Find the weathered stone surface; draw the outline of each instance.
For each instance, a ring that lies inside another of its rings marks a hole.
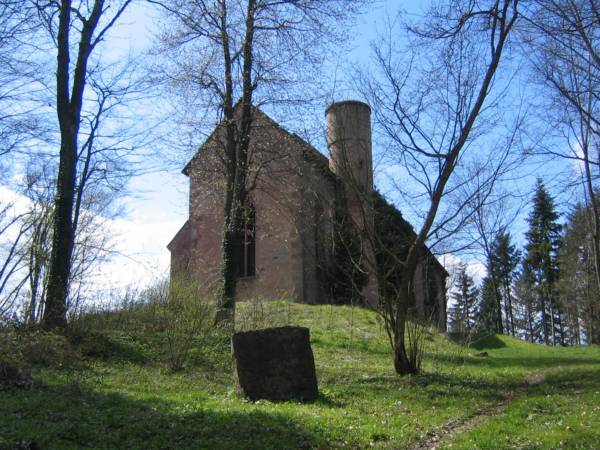
[[[239,388],[242,394],[252,400],[265,399],[276,401],[294,400],[305,401],[317,400],[318,390],[313,354],[310,344],[309,329],[304,327],[281,327],[233,334],[232,346],[234,365],[234,374]]]

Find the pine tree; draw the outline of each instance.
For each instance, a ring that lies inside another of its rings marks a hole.
[[[535,319],[538,312],[537,301],[537,297],[533,287],[533,276],[527,267],[524,267],[516,280],[514,288],[516,304],[516,308],[515,321],[517,330],[519,330],[522,337],[530,342],[539,342],[543,341],[540,322]]]
[[[498,325],[501,320],[497,306],[496,292],[492,279],[488,276],[483,279],[480,295],[480,299],[477,317],[477,324],[480,330],[495,333],[502,333],[502,329]]]
[[[475,307],[477,303],[478,295],[478,291],[474,284],[473,278],[469,276],[466,269],[466,265],[460,264],[458,267],[457,278],[454,285],[454,292],[450,295],[453,301],[453,305],[450,309],[449,313],[450,317],[450,329],[455,333],[462,335],[470,334],[474,330],[476,313]]]
[[[520,253],[512,243],[510,233],[501,230],[496,236],[492,245],[491,260],[491,268],[494,272],[494,279],[496,284],[497,294],[504,305],[504,314],[506,326],[503,328],[514,337],[515,335],[515,321],[513,307],[513,298],[512,289],[517,268],[520,261]],[[498,315],[502,315],[499,310]]]
[[[546,344],[564,343],[564,332],[562,324],[562,314],[556,290],[559,273],[558,256],[561,240],[561,225],[557,223],[559,215],[555,210],[554,201],[546,189],[541,179],[538,179],[533,201],[533,209],[528,219],[530,228],[526,235],[527,243],[525,249],[525,258],[523,262],[523,273],[528,275],[524,278],[525,285],[533,294],[535,298],[536,317],[532,319],[540,322],[543,341]]]
[[[593,247],[591,209],[578,203],[568,215],[563,237],[563,244],[559,253],[560,272],[559,291],[561,302],[564,308],[566,332],[569,343],[575,345],[584,341],[590,344],[600,343],[600,308],[598,286],[596,280],[596,270],[594,262]]]

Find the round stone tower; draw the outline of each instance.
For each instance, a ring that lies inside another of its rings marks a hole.
[[[327,140],[330,157],[329,162],[330,169],[344,181],[350,190],[359,194],[370,193],[373,188],[372,155],[371,142],[371,123],[370,119],[371,109],[366,103],[351,100],[333,103],[326,109]]]
[[[340,183],[338,195],[343,197],[350,217],[361,240],[362,263],[369,275],[368,280],[361,293],[366,303],[374,308],[378,306],[378,291],[373,269],[374,259],[374,252],[371,245],[374,230],[373,199],[373,181],[370,108],[367,104],[359,101],[350,100],[333,103],[326,108],[327,141],[329,152],[329,166],[332,172],[338,176]]]

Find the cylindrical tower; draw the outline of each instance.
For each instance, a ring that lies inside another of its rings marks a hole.
[[[327,140],[330,157],[329,161],[330,169],[344,181],[348,188],[357,194],[370,193],[373,186],[371,135],[370,108],[366,103],[351,100],[333,103],[326,109]]]
[[[375,308],[378,304],[378,291],[374,269],[375,257],[371,242],[374,242],[373,185],[370,108],[366,103],[351,100],[333,103],[326,109],[327,139],[329,154],[329,166],[332,172],[336,174],[341,182],[339,196],[342,197],[349,216],[361,241],[361,253],[360,258],[361,264],[368,274],[368,279],[361,292],[366,304]]]

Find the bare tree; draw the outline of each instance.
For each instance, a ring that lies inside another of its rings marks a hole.
[[[131,0],[114,1],[96,0],[92,2],[64,0],[60,2],[36,2],[40,16],[47,31],[55,44],[57,53],[56,74],[56,111],[60,132],[60,151],[53,221],[53,237],[48,279],[48,288],[43,320],[43,325],[48,328],[65,327],[74,242],[81,208],[81,199],[84,194],[85,182],[89,182],[89,167],[85,163],[78,174],[78,162],[95,150],[94,140],[97,136],[98,125],[104,106],[101,102],[97,104],[96,122],[91,122],[83,145],[81,145],[81,130],[86,104],[86,95],[90,74],[101,72],[101,65],[90,58],[94,51],[130,4]],[[76,51],[71,42],[76,39]]]
[[[398,47],[399,38],[392,30],[374,49],[378,74],[368,85],[367,94],[375,112],[375,122],[382,130],[398,169],[407,179],[395,182],[405,190],[414,186],[420,193],[416,199],[422,206],[421,224],[410,243],[406,256],[401,260],[402,278],[399,294],[392,304],[383,305],[386,323],[393,333],[395,370],[400,374],[414,373],[416,369],[407,354],[405,342],[405,325],[413,291],[412,286],[417,266],[426,242],[439,240],[451,230],[461,226],[470,215],[467,210],[476,193],[472,192],[460,202],[448,202],[454,193],[468,185],[471,178],[464,170],[472,170],[480,156],[469,152],[477,137],[481,137],[497,121],[493,114],[499,99],[491,93],[500,76],[498,70],[509,38],[519,17],[519,0],[489,1],[473,1],[468,2],[448,1],[429,10],[424,22],[407,28],[410,41],[404,54]],[[488,156],[490,165],[495,160]],[[494,183],[491,177],[486,183]]]
[[[27,260],[26,256],[22,250],[23,243],[29,230],[31,225],[24,220],[25,214],[14,211],[14,203],[8,202],[0,206],[0,317],[14,310],[14,307],[22,288],[27,283],[27,277],[23,270],[26,266]]]
[[[589,209],[592,234],[592,243],[597,284],[600,289],[600,206],[594,192],[594,187],[600,171],[600,4],[597,0],[538,0],[532,4],[528,19],[528,50],[536,78],[544,91],[540,98],[548,100],[538,110],[543,113],[543,122],[550,122],[551,129],[545,131],[554,139],[544,139],[533,151],[539,154],[549,155],[571,161],[579,177],[577,184],[583,186]]]
[[[478,250],[485,260],[487,272],[487,294],[493,298],[493,309],[485,312],[491,315],[488,320],[494,319],[493,329],[498,333],[502,333],[506,330],[514,332],[513,327],[508,326],[515,321],[507,319],[513,316],[509,300],[511,293],[511,280],[499,280],[499,272],[501,268],[498,263],[498,259],[495,253],[499,237],[504,236],[510,232],[510,225],[515,221],[522,206],[523,201],[519,197],[519,193],[509,191],[506,186],[496,186],[493,192],[478,189],[476,195],[477,200],[472,205],[474,212],[472,220],[467,228],[467,232],[476,237]],[[502,315],[502,302],[504,298],[507,321],[507,326],[503,326]],[[514,174],[514,164],[508,164],[507,171]],[[522,163],[521,157],[517,160]]]
[[[0,0],[0,7],[0,156],[6,155],[16,149],[27,137],[40,132],[35,115],[28,104],[24,101],[25,93],[32,88],[38,68],[37,64],[29,57],[35,49],[29,39],[36,29],[35,10],[29,2],[13,0]]]
[[[324,49],[341,37],[342,27],[366,2],[346,0],[247,0],[240,2],[225,0],[175,0],[171,1],[154,1],[167,11],[167,29],[161,39],[164,51],[171,56],[167,69],[168,78],[185,90],[187,96],[200,97],[202,103],[218,112],[221,145],[220,157],[225,179],[223,239],[222,243],[221,290],[217,320],[233,320],[235,307],[236,277],[237,262],[235,252],[242,235],[243,216],[248,207],[248,194],[252,189],[254,177],[249,177],[248,172],[252,159],[250,152],[250,134],[253,116],[253,106],[266,102],[293,101],[294,87],[311,82],[315,67],[322,63]]]
[[[2,268],[0,268],[0,315],[13,314],[22,314],[23,322],[36,323],[42,319],[46,301],[48,282],[48,272],[51,252],[54,203],[54,192],[56,171],[51,159],[46,159],[42,165],[39,160],[31,163],[23,180],[23,188],[16,194],[18,207],[8,204],[3,208],[0,221],[3,225],[0,229],[0,249],[2,256]],[[92,187],[87,190],[83,200],[75,238],[69,284],[69,295],[66,302],[66,310],[71,315],[76,314],[89,293],[95,286],[91,277],[101,264],[111,256],[113,247],[109,227],[115,195],[110,196],[102,189]]]

